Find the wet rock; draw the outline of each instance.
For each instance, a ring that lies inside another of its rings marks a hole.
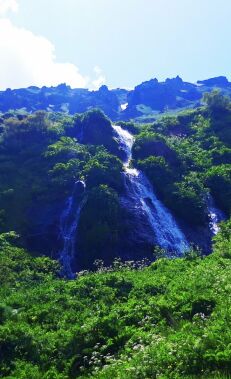
[[[80,181],[80,180],[76,182],[75,185],[75,194],[79,195],[77,196],[83,196],[81,195],[85,192],[85,188],[86,186],[84,181]]]

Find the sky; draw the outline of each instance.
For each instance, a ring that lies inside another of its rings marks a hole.
[[[224,75],[231,79],[231,51],[230,47],[231,35],[231,0],[225,0],[0,0],[0,89],[26,87],[31,85],[50,86],[65,82],[73,88],[77,87],[96,89],[105,84],[112,88],[132,88],[139,83],[156,77],[159,81],[179,75],[186,81],[193,82],[215,76]]]

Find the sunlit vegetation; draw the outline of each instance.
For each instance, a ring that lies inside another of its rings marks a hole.
[[[217,90],[204,96],[204,100],[207,106],[193,110],[185,111],[176,116],[165,116],[153,124],[144,126],[136,139],[133,150],[136,165],[145,171],[161,198],[176,215],[182,218],[187,222],[195,225],[207,223],[207,209],[206,200],[209,193],[215,198],[217,205],[229,216],[231,212],[231,177],[230,173],[231,143],[230,139],[231,133],[231,107],[229,99],[221,95]]]
[[[82,272],[76,280],[68,281],[58,278],[58,264],[46,257],[33,258],[26,252],[14,245],[15,236],[11,233],[0,237],[0,291],[1,295],[0,314],[0,367],[1,377],[12,378],[119,378],[218,378],[228,378],[231,368],[231,337],[230,333],[231,321],[230,284],[229,275],[231,267],[230,221],[222,226],[220,234],[215,238],[214,253],[205,258],[196,252],[191,251],[184,258],[171,260],[162,258],[148,266],[144,263],[114,261],[111,267],[105,268],[101,262],[97,263],[96,273]]]
[[[73,116],[39,111],[31,115],[14,113],[2,115],[0,124],[0,377],[12,379],[58,379],[91,378],[106,379],[229,378],[231,370],[231,289],[230,281],[231,263],[231,164],[231,108],[229,100],[216,91],[204,96],[204,106],[172,116],[166,115],[151,124],[137,125],[130,122],[121,122],[122,127],[135,134],[132,165],[138,167],[146,174],[158,195],[182,224],[199,227],[208,224],[207,198],[210,193],[228,219],[220,225],[220,231],[213,241],[213,253],[207,256],[200,249],[190,248],[182,258],[167,259],[164,251],[155,247],[152,261],[147,261],[145,248],[142,261],[118,260],[119,237],[124,226],[124,216],[120,201],[124,191],[122,155],[109,120],[101,111],[95,110]],[[83,269],[73,281],[61,278],[59,262],[54,259],[59,245],[60,216],[66,200],[78,180],[86,182],[86,200],[82,209],[78,227],[78,263]]]

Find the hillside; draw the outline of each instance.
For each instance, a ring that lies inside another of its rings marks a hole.
[[[27,99],[29,106],[23,107],[9,97],[10,109],[3,98],[7,94],[13,97],[12,90],[0,94],[1,114],[0,125],[0,377],[12,379],[40,379],[97,378],[102,379],[229,378],[231,373],[230,296],[231,223],[231,100],[221,92],[212,88],[219,83],[225,93],[229,95],[229,83],[223,78],[206,81],[194,87],[177,78],[161,84],[151,82],[151,93],[145,83],[128,94],[129,105],[122,113],[128,112],[132,106],[155,99],[152,89],[176,87],[185,94],[193,88],[200,97],[190,109],[182,109],[178,112],[174,101],[170,104],[174,112],[165,111],[165,105],[160,105],[158,117],[143,122],[135,117],[126,122],[106,104],[114,115],[109,118],[99,109],[82,108],[79,113],[62,111],[59,106],[48,110],[35,101],[33,96],[43,91],[66,91],[69,97],[73,90],[62,85],[52,89],[27,89],[22,91],[22,100]],[[104,92],[124,102],[125,92],[102,89],[97,94]],[[15,90],[14,95],[16,100],[21,90]],[[202,96],[204,89],[212,89]]]
[[[230,147],[230,130],[231,110],[229,100],[215,92],[208,96],[208,106],[186,111],[175,116],[165,116],[152,124],[119,123],[115,131],[110,121],[99,111],[93,110],[81,115],[69,116],[58,113],[47,113],[40,111],[31,115],[10,117],[7,113],[2,117],[0,141],[0,225],[3,232],[14,231],[20,235],[22,245],[36,255],[45,254],[52,257],[60,258],[60,252],[69,249],[65,254],[71,257],[73,268],[77,270],[91,267],[95,259],[103,259],[107,265],[116,257],[124,259],[141,259],[145,256],[152,259],[154,246],[158,245],[175,255],[178,249],[173,241],[180,228],[189,244],[199,246],[207,255],[210,251],[211,239],[216,230],[216,223],[223,219],[230,217],[231,206]],[[72,240],[73,246],[65,246],[65,236]],[[161,237],[157,232],[165,229],[169,236]],[[174,217],[175,226],[169,227],[170,217]],[[81,208],[77,224],[75,214]],[[133,168],[139,171],[128,171]],[[123,133],[127,135],[124,140]]]
[[[22,379],[73,378],[113,378],[124,379],[171,378],[228,378],[231,371],[231,337],[230,332],[231,322],[230,285],[231,253],[230,222],[223,226],[215,240],[214,253],[207,257],[201,257],[195,252],[188,253],[184,258],[171,260],[162,258],[147,267],[144,261],[136,264],[130,261],[123,265],[118,259],[111,267],[106,269],[98,262],[96,273],[82,272],[76,280],[69,281],[61,280],[57,275],[59,269],[57,263],[47,258],[32,258],[23,250],[12,245],[14,239],[13,235],[1,235],[0,240],[0,285],[1,300],[0,309],[0,367],[1,377]]]

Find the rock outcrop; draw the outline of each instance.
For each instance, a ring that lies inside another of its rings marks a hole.
[[[103,85],[97,91],[91,91],[83,88],[73,89],[65,84],[61,84],[56,87],[45,87],[40,88],[33,86],[27,88],[17,89],[8,89],[4,91],[0,91],[0,112],[7,112],[10,110],[17,110],[31,112],[38,110],[42,110],[60,112],[72,114],[85,112],[93,108],[100,108],[111,120],[124,120],[145,118],[145,121],[150,120],[158,113],[168,110],[176,110],[185,108],[198,106],[204,93],[218,87],[227,94],[231,96],[231,84],[226,77],[221,76],[197,82],[197,84],[185,82],[178,76],[175,78],[168,78],[164,82],[160,82],[156,79],[152,79],[144,82],[138,85],[132,90],[121,89],[119,88],[110,90],[107,86]]]

